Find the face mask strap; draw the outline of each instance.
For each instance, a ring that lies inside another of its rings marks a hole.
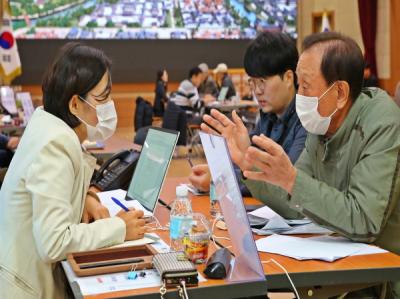
[[[78,96],[79,98],[91,107],[96,110],[96,106],[93,105],[79,95]]]
[[[331,89],[336,83],[338,81],[336,81],[329,87],[328,88],[321,96],[320,96],[318,100],[320,101]]]

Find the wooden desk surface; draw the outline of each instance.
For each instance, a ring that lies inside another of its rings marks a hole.
[[[351,282],[352,279],[358,279],[361,277],[354,277],[367,270],[387,270],[387,275],[383,276],[372,273],[372,275],[367,275],[363,273],[364,277],[371,279],[377,279],[374,281],[383,281],[385,276],[388,281],[400,279],[400,256],[389,252],[378,254],[354,256],[349,257],[333,262],[327,262],[314,260],[306,261],[300,261],[287,257],[269,253],[259,252],[261,261],[268,261],[271,257],[284,266],[297,283],[296,285],[303,286],[308,286],[310,282],[321,283],[321,275],[326,275],[329,280],[325,281],[324,284],[334,284],[339,281],[344,282]],[[289,286],[287,279],[283,276],[284,272],[279,267],[272,263],[263,264],[269,287],[279,288]],[[183,182],[187,182],[187,178],[167,178],[162,194],[162,199],[167,203],[172,202],[175,196],[175,187]],[[201,212],[205,214],[209,214],[209,198],[206,196],[195,196],[191,195],[193,210]],[[245,204],[259,204],[260,202],[253,198],[245,198]],[[219,236],[228,236],[226,232],[216,229],[215,233]],[[272,277],[277,274],[284,278],[283,284]],[[255,239],[259,239],[266,236],[254,235]],[[297,274],[300,274],[307,279],[299,279]]]
[[[338,286],[375,284],[386,281],[400,280],[400,256],[392,253],[385,253],[369,255],[348,257],[331,263],[313,260],[309,261],[300,261],[275,254],[259,252],[261,261],[266,261],[272,258],[285,267],[289,273],[296,287],[314,291],[323,287],[332,287],[338,290]],[[200,283],[198,288],[190,289],[189,298],[202,298],[206,297],[215,298],[209,295],[218,290],[221,298],[233,298],[242,296],[252,290],[262,289],[262,283],[247,284],[231,284],[221,280],[208,279],[206,282]],[[267,280],[268,290],[292,289],[282,269],[272,263],[263,264]],[[155,298],[159,298],[158,288],[148,288],[128,291],[123,291],[84,297],[92,299],[124,297],[133,297],[145,294],[153,294]],[[187,182],[187,178],[167,178],[160,197],[168,204],[174,200],[176,185]],[[194,196],[190,194],[193,210],[209,216],[209,198],[205,196]],[[169,222],[169,212],[164,206],[157,206],[156,214],[162,225]],[[157,231],[161,238],[169,244],[169,231]],[[227,232],[217,229],[213,233],[219,236],[229,236]],[[250,198],[245,198],[245,204],[258,204],[257,200]],[[209,249],[211,253],[216,249],[211,242]],[[203,271],[205,265],[199,266],[199,272]],[[255,236],[256,240],[262,236]]]

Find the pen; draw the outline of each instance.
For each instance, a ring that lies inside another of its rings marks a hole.
[[[187,157],[188,163],[189,163],[192,168],[194,165],[191,160],[190,157]]]
[[[117,199],[113,197],[111,197],[111,198],[115,204],[116,204],[124,210],[124,211],[129,212],[129,209]]]

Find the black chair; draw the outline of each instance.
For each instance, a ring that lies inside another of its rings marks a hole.
[[[166,109],[164,113],[162,128],[164,128],[179,131],[180,135],[178,140],[177,145],[181,145],[186,146],[187,142],[187,116],[185,111],[180,106],[176,105],[173,101],[169,101]]]
[[[134,139],[134,143],[143,146],[148,133],[148,130],[153,127],[151,126],[145,126],[147,127],[143,127],[136,131],[136,133]]]

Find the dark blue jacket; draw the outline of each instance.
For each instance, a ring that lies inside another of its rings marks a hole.
[[[0,134],[0,150],[6,150],[7,148],[7,146],[9,139],[6,135]]]
[[[281,145],[293,164],[296,162],[304,148],[307,135],[307,131],[303,128],[296,112],[295,97],[289,105],[281,118],[277,117],[277,115],[273,113],[268,113],[260,112],[260,118],[256,125],[255,129],[250,134],[250,138],[254,136],[263,134],[273,140],[280,145]],[[247,188],[241,181],[241,170],[235,165],[235,172],[241,192],[243,196],[252,196]]]
[[[287,154],[294,165],[304,148],[307,132],[303,127],[297,115],[296,110],[295,99],[293,99],[280,119],[275,113],[266,113],[260,112],[260,118],[256,125],[255,129],[250,134],[250,136],[259,135],[263,134],[273,140],[281,146]]]

